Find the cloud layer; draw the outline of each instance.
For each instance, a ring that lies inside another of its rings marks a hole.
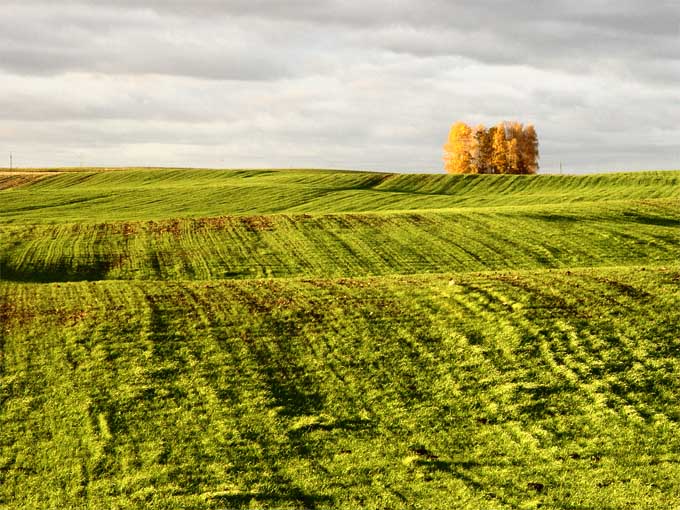
[[[0,150],[13,151],[17,162],[25,166],[88,165],[164,165],[230,167],[332,167],[441,172],[441,146],[453,121],[492,124],[508,118],[536,124],[541,141],[542,171],[556,171],[561,161],[568,171],[601,171],[649,168],[680,168],[680,5],[676,0],[655,2],[652,6],[636,1],[542,2],[411,0],[351,2],[332,0],[266,0],[64,1],[55,6],[53,2],[6,0],[0,23]]]

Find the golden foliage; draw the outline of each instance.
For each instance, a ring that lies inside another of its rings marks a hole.
[[[506,141],[506,145],[507,173],[514,174],[525,173],[520,171],[521,162],[517,138],[513,138]]]
[[[447,142],[444,146],[444,164],[445,168],[448,173],[471,173],[471,164],[472,130],[468,125],[462,122],[457,122],[451,128]]]
[[[505,129],[503,124],[499,124],[494,128],[492,140],[492,145],[491,166],[493,170],[493,173],[508,173],[508,159],[506,139]]]
[[[502,122],[497,125],[487,129],[482,125],[473,128],[462,122],[456,122],[451,129],[446,143],[444,147],[444,168],[449,173],[488,173],[535,174],[538,169],[539,152],[538,147],[538,137],[534,126],[530,124],[524,126],[518,122]]]

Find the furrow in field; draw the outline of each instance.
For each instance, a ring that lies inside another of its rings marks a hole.
[[[44,225],[0,227],[0,279],[19,281],[53,281],[115,279],[197,279],[226,278],[356,276],[529,268],[604,266],[647,264],[656,266],[674,262],[680,255],[680,214],[657,204],[609,205],[591,208],[579,215],[557,214],[552,210],[429,213],[253,216],[174,220],[161,222]]]
[[[425,508],[576,508],[673,508],[680,499],[680,412],[676,401],[680,388],[680,207],[680,172],[587,176],[432,176],[310,171],[224,171],[139,169],[57,175],[0,192],[0,508],[330,508],[410,508],[415,500]]]
[[[631,501],[642,507],[671,494],[680,459],[677,406],[679,338],[674,326],[678,319],[678,268],[600,269],[358,279],[213,281],[209,282],[88,282],[40,285],[0,283],[3,346],[0,418],[0,499],[18,493],[51,498],[54,507],[87,502],[89,506],[162,503],[167,506],[245,507],[266,501],[277,505],[351,508],[363,502],[389,501],[390,507],[405,508],[397,494],[431,503],[471,501],[480,507],[493,491],[496,501],[512,508],[527,500],[528,482],[548,487],[541,497],[546,505],[559,506],[569,491],[573,497],[621,508]],[[651,470],[646,458],[659,461]],[[382,472],[382,483],[371,482]]]

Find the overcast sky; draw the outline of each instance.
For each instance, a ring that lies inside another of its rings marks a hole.
[[[0,151],[14,153],[15,164],[22,166],[102,166],[283,167],[349,168],[425,172],[442,172],[441,149],[453,121],[490,124],[513,119],[536,125],[541,145],[541,172],[557,172],[562,161],[566,172],[680,168],[680,0],[474,0],[147,0],[0,0]]]

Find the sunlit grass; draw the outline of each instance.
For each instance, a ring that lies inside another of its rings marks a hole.
[[[0,509],[213,508],[357,509],[672,508],[680,506],[680,333],[680,171],[592,176],[407,176],[361,172],[121,169],[114,171],[69,170],[46,175],[0,175]]]
[[[75,222],[83,223],[130,220],[156,220],[180,217],[196,217],[285,213],[321,213],[449,209],[477,207],[541,205],[640,199],[680,198],[680,172],[642,172],[638,174],[620,174],[585,176],[544,176],[404,175],[361,172],[294,171],[145,170],[120,170],[113,172],[65,172],[41,177],[37,182],[5,190],[0,196],[0,223],[16,222],[51,223]],[[4,179],[11,179],[0,175],[0,190]]]
[[[95,224],[0,225],[0,277],[16,281],[52,281],[122,279],[191,279],[285,277],[338,277],[500,269],[577,267],[672,263],[680,258],[680,200],[657,200],[648,202],[612,202],[599,205],[528,206],[491,209],[461,209],[457,211],[424,211],[400,213],[362,213],[315,215],[235,216],[213,218],[136,222],[112,222]]]
[[[653,270],[619,269],[334,280],[255,280],[236,282],[2,284],[3,307],[2,414],[0,420],[0,502],[14,508],[86,507],[91,508],[243,508],[506,508],[546,506],[564,508],[670,508],[678,502],[680,473],[679,374],[680,267]]]

